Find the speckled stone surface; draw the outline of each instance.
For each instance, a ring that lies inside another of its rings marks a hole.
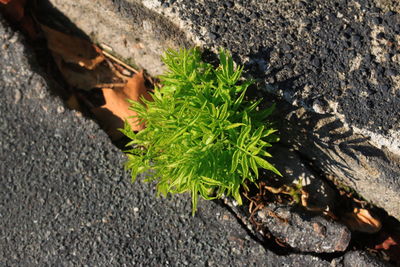
[[[240,63],[246,64],[257,78],[261,78],[273,85],[272,91],[282,90],[282,94],[290,103],[300,103],[317,111],[327,109],[335,109],[340,113],[344,114],[348,123],[380,133],[400,129],[400,56],[399,52],[400,30],[400,15],[393,11],[382,12],[373,1],[345,1],[341,0],[329,1],[270,1],[266,2],[234,0],[223,3],[214,0],[198,1],[180,0],[182,1],[160,1],[164,7],[175,9],[175,13],[183,20],[188,20],[193,24],[192,32],[209,47],[226,47],[236,55]],[[328,106],[332,101],[338,103],[337,107]]]

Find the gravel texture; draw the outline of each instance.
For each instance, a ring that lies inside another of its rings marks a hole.
[[[224,47],[230,49],[236,55],[239,62],[247,65],[255,76],[274,85],[273,91],[280,92],[291,103],[297,103],[319,112],[336,111],[344,115],[348,124],[386,135],[391,130],[400,131],[400,55],[399,51],[400,35],[400,15],[393,11],[385,12],[377,6],[375,2],[385,2],[376,0],[348,1],[344,0],[324,1],[307,0],[301,1],[256,1],[232,0],[222,3],[216,0],[193,1],[189,0],[167,1],[159,0],[164,7],[168,6],[174,10],[182,20],[191,21],[193,35],[197,36],[209,47]],[[331,102],[338,102],[337,107],[331,107]]]
[[[367,266],[370,267],[378,267],[389,266],[389,265],[382,262],[378,261],[374,258],[370,256],[366,253],[361,251],[354,251],[347,253],[343,258],[343,262],[344,266],[361,267]]]
[[[10,29],[0,16],[0,88],[1,92],[0,109],[0,266],[155,266],[162,265],[185,266],[297,266],[301,265],[316,266],[329,266],[329,262],[313,256],[296,254],[279,256],[265,249],[251,238],[234,217],[223,207],[214,202],[200,201],[197,215],[191,218],[191,205],[188,195],[165,199],[156,199],[152,185],[139,183],[131,184],[129,176],[122,168],[125,159],[122,153],[112,145],[105,133],[93,122],[65,108],[59,99],[50,93],[48,82],[34,70],[38,70],[30,50],[26,49],[19,34]]]

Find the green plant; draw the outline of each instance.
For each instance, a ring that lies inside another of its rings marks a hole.
[[[165,195],[191,191],[193,212],[197,210],[198,194],[205,199],[215,199],[224,195],[233,196],[238,203],[243,203],[239,191],[241,185],[245,186],[245,180],[255,182],[259,175],[258,168],[268,169],[280,175],[279,171],[263,158],[272,156],[264,150],[278,139],[271,123],[264,120],[274,111],[274,105],[261,111],[256,109],[261,101],[245,101],[245,94],[252,81],[241,80],[243,67],[235,67],[229,52],[221,50],[219,54],[220,65],[216,68],[202,61],[200,51],[196,49],[175,51],[168,50],[163,59],[169,71],[160,78],[164,87],[155,89],[152,95],[154,101],[143,100],[144,104],[131,101],[131,109],[137,113],[138,122],[146,124],[146,128],[135,134],[127,123],[122,132],[132,140],[128,145],[135,147],[127,151],[128,161],[125,166],[131,170],[133,182],[138,174],[149,171],[147,181],[156,181],[158,194]]]

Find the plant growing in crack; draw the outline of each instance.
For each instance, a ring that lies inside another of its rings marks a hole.
[[[235,67],[230,53],[220,49],[219,57],[220,63],[217,69],[201,60],[201,55],[198,49],[183,50],[177,51],[168,50],[162,58],[168,69],[165,75],[161,76],[162,88],[156,88],[152,94],[154,102],[143,99],[143,104],[131,100],[131,109],[137,113],[137,123],[146,123],[146,128],[136,134],[127,123],[121,131],[132,140],[126,145],[132,148],[126,151],[128,158],[126,167],[131,170],[133,182],[139,173],[149,173],[145,181],[157,183],[158,195],[162,195],[191,192],[193,214],[197,211],[198,195],[208,200],[230,195],[241,205],[240,186],[246,187],[246,180],[255,183],[259,176],[259,168],[264,168],[280,175],[279,171],[264,158],[272,156],[265,150],[280,138],[275,135],[276,129],[265,119],[274,111],[274,105],[264,110],[257,110],[261,100],[249,101],[245,99],[246,91],[253,81],[240,79],[244,67]]]

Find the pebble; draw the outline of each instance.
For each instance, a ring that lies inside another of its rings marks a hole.
[[[214,41],[215,40],[217,39],[217,35],[214,33],[210,32],[208,35],[209,38]]]
[[[15,89],[14,102],[14,104],[16,104],[21,100],[22,96],[21,91],[19,89]]]
[[[232,8],[234,5],[235,4],[231,1],[229,1],[226,3],[226,7],[228,8]]]
[[[133,74],[131,72],[125,69],[123,69],[121,73],[126,76],[130,76]]]
[[[9,40],[10,43],[15,43],[18,39],[18,34],[17,36],[16,34],[12,36]]]
[[[57,109],[57,113],[61,114],[62,113],[66,110],[65,109],[63,106],[58,106]]]

